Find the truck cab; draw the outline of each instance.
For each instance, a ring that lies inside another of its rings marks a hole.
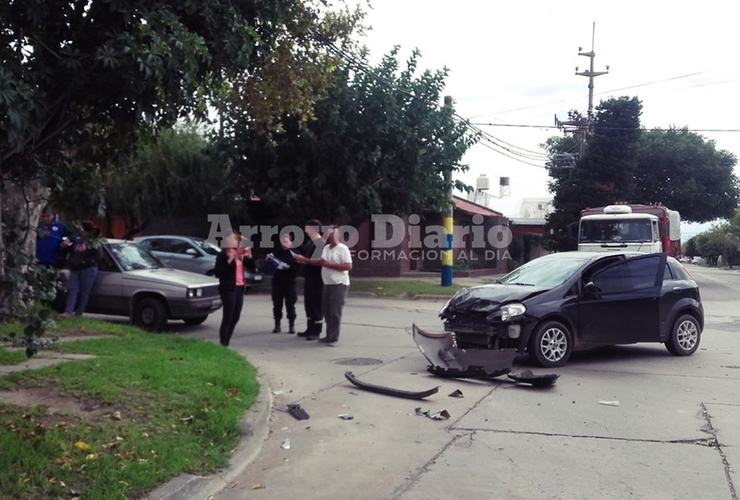
[[[645,253],[659,253],[664,251],[659,228],[659,217],[646,213],[634,213],[629,205],[611,205],[606,207],[599,213],[594,213],[581,216],[578,235],[578,250],[603,252],[614,251],[625,251]]]

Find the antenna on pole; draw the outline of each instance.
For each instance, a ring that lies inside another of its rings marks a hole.
[[[578,73],[578,68],[576,68],[576,75],[589,77],[589,83],[588,87],[589,91],[589,96],[587,117],[589,122],[589,128],[591,129],[593,125],[593,100],[594,78],[604,74],[608,74],[609,66],[606,66],[606,71],[598,72],[594,71],[594,60],[596,55],[594,50],[595,36],[595,23],[594,21],[592,32],[592,46],[590,52],[582,52],[582,48],[579,47],[578,55],[582,56],[589,57],[590,61],[589,65],[589,69]]]

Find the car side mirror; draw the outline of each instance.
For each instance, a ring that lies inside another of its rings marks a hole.
[[[598,295],[598,287],[592,282],[594,281],[590,281],[584,285],[583,289],[584,295],[591,297],[597,297]]]
[[[188,248],[185,253],[194,257],[196,257],[199,255],[197,251],[196,250],[192,248]]]

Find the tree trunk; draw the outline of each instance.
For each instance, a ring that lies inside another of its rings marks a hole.
[[[39,216],[43,208],[48,202],[50,190],[37,180],[32,180],[21,185],[3,178],[0,199],[0,219],[2,229],[0,236],[0,280],[5,281],[7,277],[6,268],[8,264],[8,258],[12,257],[11,263],[22,267],[18,270],[23,272],[25,268],[35,257],[37,229]],[[8,312],[8,300],[11,295],[7,292],[0,292],[0,312]],[[25,259],[20,258],[25,255]]]

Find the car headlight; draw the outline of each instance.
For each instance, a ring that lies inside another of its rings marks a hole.
[[[449,299],[440,310],[439,313],[441,315],[443,313],[450,303],[452,299]]]
[[[520,303],[514,303],[510,304],[507,304],[501,307],[501,321],[507,321],[522,315],[526,313],[526,308],[524,304]]]
[[[203,293],[203,289],[201,288],[191,288],[187,290],[187,297],[189,298],[202,297]]]

